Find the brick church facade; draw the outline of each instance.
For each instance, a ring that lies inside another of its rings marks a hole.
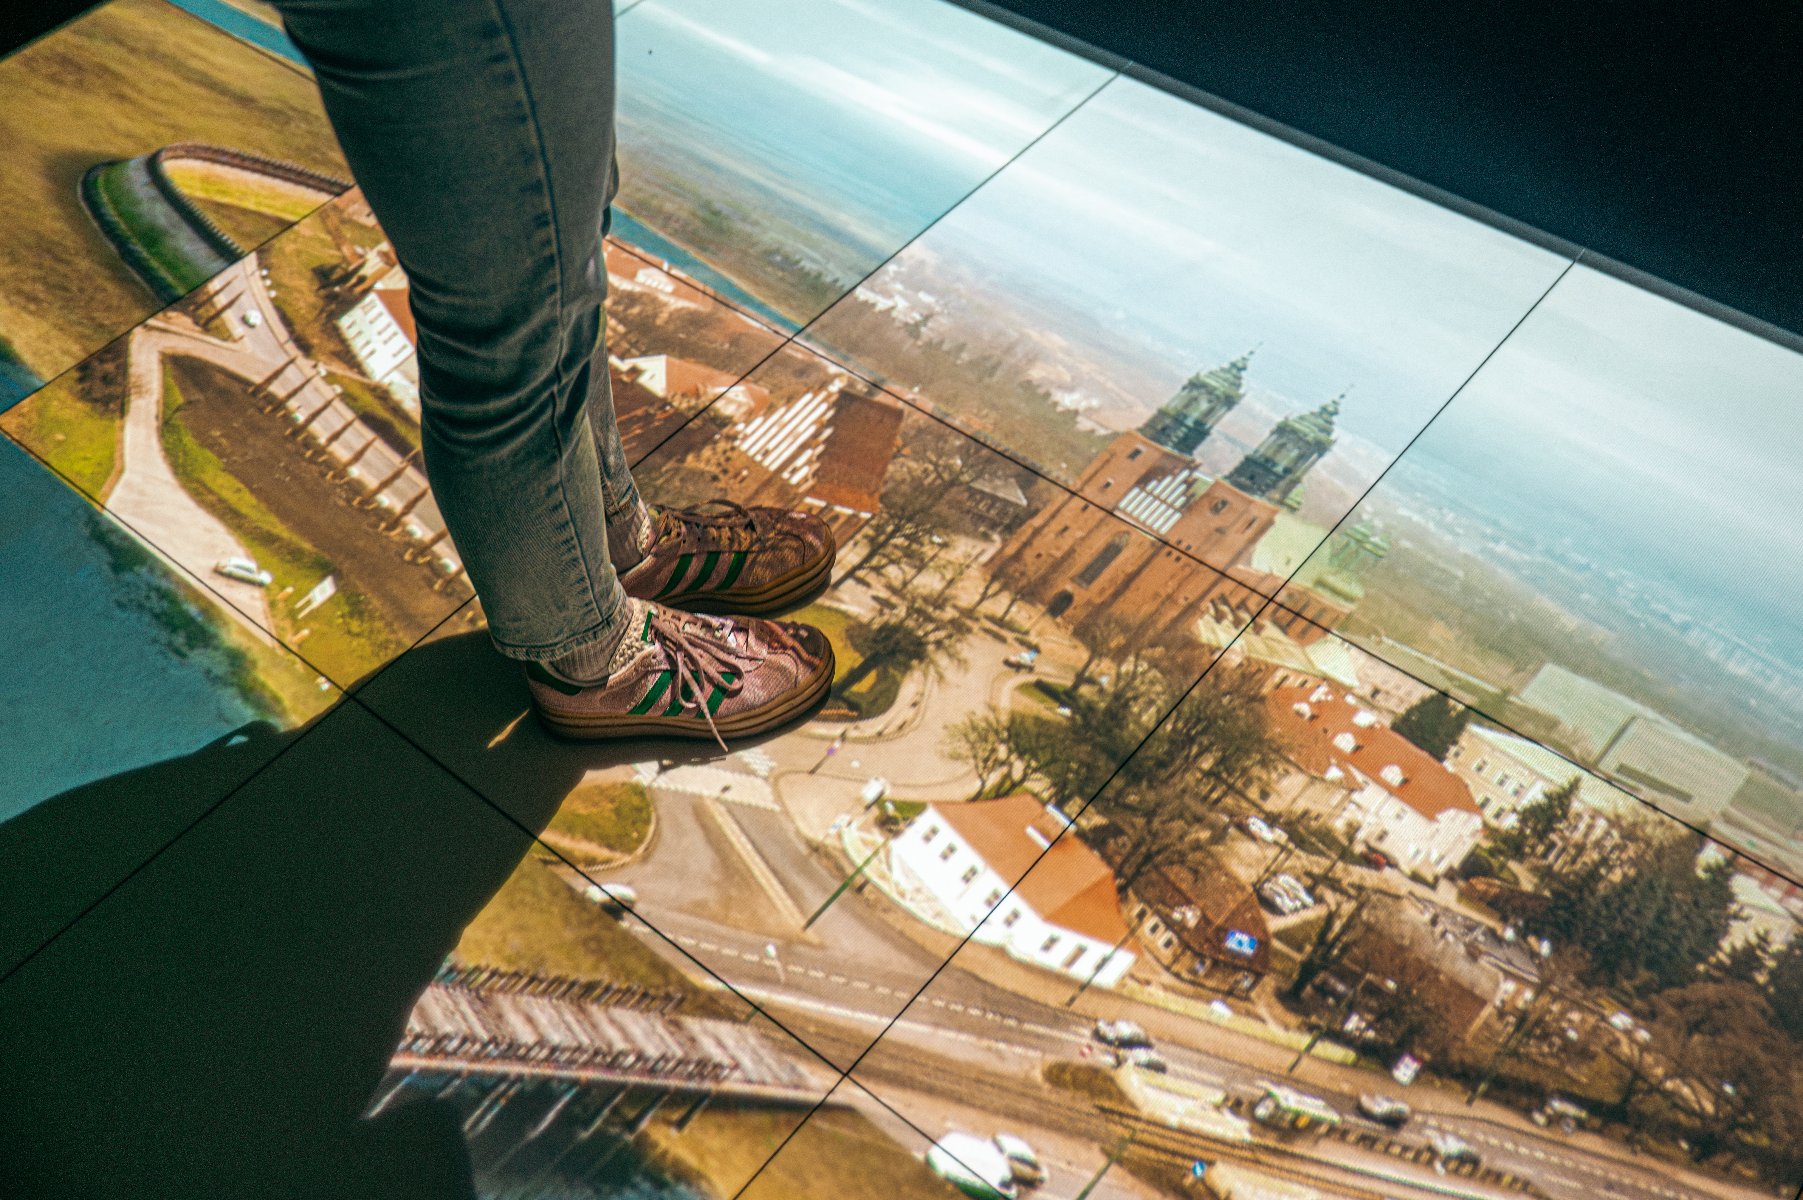
[[[1138,430],[1118,434],[1064,495],[1021,525],[996,554],[990,569],[1013,593],[1075,629],[1105,614],[1124,623],[1142,645],[1180,636],[1205,614],[1242,622],[1282,588],[1285,608],[1269,608],[1265,617],[1298,641],[1308,643],[1336,625],[1349,610],[1327,597],[1286,584],[1285,578],[1251,567],[1252,551],[1277,520],[1308,469],[1331,448],[1338,399],[1312,412],[1285,419],[1225,477],[1209,478],[1191,457],[1220,419],[1241,400],[1248,356],[1193,378]]]

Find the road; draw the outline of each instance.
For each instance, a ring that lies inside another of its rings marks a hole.
[[[970,954],[940,970],[945,957],[900,932],[876,895],[848,892],[805,934],[783,913],[810,912],[840,883],[840,872],[813,852],[787,813],[750,784],[785,756],[773,742],[748,762],[741,755],[710,766],[709,786],[719,779],[742,790],[751,802],[734,802],[665,785],[695,781],[694,768],[677,768],[652,785],[659,808],[659,841],[645,858],[607,877],[631,883],[640,895],[637,912],[681,951],[657,942],[672,959],[689,955],[765,1006],[842,1069],[860,1060],[859,1076],[924,1129],[940,1133],[969,1081],[984,1075],[1017,1080],[1035,1094],[1043,1063],[1093,1053],[1089,1025],[1097,1013],[1132,1016],[1154,1031],[1177,1077],[1244,1094],[1281,1073],[1287,1050],[1110,995],[1089,994],[1074,1009],[1007,988],[966,968]],[[1437,1127],[1456,1133],[1480,1150],[1488,1164],[1532,1178],[1552,1194],[1642,1200],[1696,1200],[1712,1194],[1675,1184],[1656,1166],[1642,1166],[1621,1147],[1585,1136],[1570,1140],[1510,1121],[1486,1104],[1475,1111],[1427,1111],[1437,1098],[1417,1095],[1413,1138]],[[1360,1088],[1381,1090],[1371,1075],[1310,1061],[1300,1084],[1351,1114]],[[941,1089],[921,1090],[923,1063],[945,1062]],[[788,904],[773,903],[757,880],[777,879]],[[1355,1165],[1361,1152],[1334,1142],[1330,1153]],[[743,840],[722,836],[715,813],[733,821]],[[748,848],[765,870],[756,873],[745,857]],[[923,1100],[902,1101],[902,1087]]]

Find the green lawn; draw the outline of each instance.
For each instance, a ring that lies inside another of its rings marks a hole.
[[[652,801],[644,786],[635,782],[606,782],[580,785],[568,796],[550,823],[547,833],[562,833],[625,855],[633,853],[643,845],[652,827]]]
[[[842,1200],[846,1197],[881,1195],[886,1200],[953,1200],[960,1194],[934,1174],[921,1160],[927,1144],[915,1137],[906,1145],[897,1143],[858,1111],[836,1106],[824,1107],[802,1125],[807,1110],[743,1105],[717,1102],[704,1109],[680,1135],[665,1121],[655,1121],[645,1130],[653,1163],[667,1173],[699,1185],[698,1189],[715,1196],[742,1196],[744,1200]]]
[[[319,206],[320,201],[274,181],[262,182],[241,174],[223,170],[212,164],[189,161],[174,161],[164,168],[169,179],[178,189],[241,246],[250,250],[309,215]]]
[[[129,183],[129,175],[135,169],[130,162],[119,161],[97,170],[88,182],[88,195],[97,208],[108,213],[146,260],[145,264],[165,296],[173,299],[205,282],[210,276],[210,263],[197,263],[159,226]]]
[[[331,560],[294,535],[256,495],[193,436],[180,417],[184,398],[173,367],[165,364],[162,443],[171,467],[192,497],[228,527],[260,566],[273,575],[270,596],[292,586],[290,603],[335,570]],[[296,622],[283,602],[271,603],[276,635],[292,646],[302,627],[311,630],[303,644],[308,657],[340,679],[358,678],[393,658],[406,646],[361,594],[340,582],[340,590],[327,607]],[[199,571],[212,564],[189,564]]]
[[[70,478],[78,488],[94,499],[104,500],[117,460],[121,423],[119,411],[86,400],[77,388],[73,375],[63,375],[35,393],[31,398],[0,415],[0,428]]]
[[[1126,1098],[1112,1072],[1105,1068],[1094,1064],[1058,1060],[1046,1064],[1042,1069],[1042,1076],[1047,1084],[1058,1089],[1078,1094],[1098,1104],[1126,1104]]]
[[[453,955],[466,963],[682,992],[687,996],[683,1011],[692,1015],[742,1017],[744,1009],[738,1002],[698,987],[619,924],[617,920],[570,889],[534,852],[519,864],[514,873],[465,931]]]
[[[342,389],[344,400],[370,427],[383,436],[390,446],[420,449],[420,431],[417,421],[399,405],[385,389],[338,372],[327,371],[327,381]]]
[[[839,609],[816,603],[807,606],[786,618],[815,626],[827,636],[832,645],[835,656],[835,684],[862,661],[862,655],[852,646],[848,632],[855,619]]]
[[[157,0],[119,0],[96,8],[0,62],[0,144],[6,147],[5,169],[0,172],[0,270],[8,281],[0,294],[0,322],[23,360],[42,378],[53,377],[158,308],[83,210],[77,190],[82,173],[97,163],[134,157],[180,140],[202,141],[282,158],[342,176],[347,174],[313,82],[304,74]]]

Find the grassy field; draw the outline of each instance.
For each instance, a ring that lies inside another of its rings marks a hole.
[[[835,1106],[822,1108],[783,1145],[806,1111],[716,1103],[703,1110],[683,1133],[677,1134],[666,1121],[652,1122],[645,1134],[653,1163],[667,1173],[696,1184],[710,1196],[743,1196],[745,1200],[841,1200],[845,1197],[879,1195],[888,1200],[951,1200],[960,1194],[932,1173],[921,1160],[927,1145],[899,1145],[859,1112]],[[764,1168],[765,1160],[781,1145],[781,1153]],[[763,1170],[747,1189],[744,1184],[762,1166]]]
[[[417,450],[420,446],[420,430],[417,422],[392,398],[385,388],[373,386],[357,378],[328,370],[327,381],[341,388],[345,403],[388,441],[389,445]]]
[[[261,182],[242,174],[225,172],[205,163],[176,161],[168,164],[165,171],[171,182],[243,248],[252,249],[311,214],[319,205],[318,198],[305,195],[291,185],[271,181]]]
[[[535,851],[519,864],[512,876],[465,931],[454,953],[461,962],[681,992],[688,997],[682,1011],[692,1015],[738,1018],[746,1011],[737,1001],[698,987],[597,907],[589,903],[556,876]]]
[[[164,368],[163,449],[173,471],[188,492],[205,508],[228,527],[257,562],[273,576],[272,594],[291,587],[294,598],[303,595],[335,568],[331,560],[300,539],[239,479],[197,440],[182,421],[183,385],[194,386],[192,362]],[[276,635],[288,644],[302,647],[309,658],[338,679],[353,679],[385,663],[406,647],[402,640],[372,610],[360,594],[340,583],[340,590],[327,607],[296,622],[281,603],[271,604]],[[303,645],[296,641],[303,626],[310,631]]]
[[[548,834],[562,833],[623,855],[631,854],[643,845],[652,827],[652,801],[646,789],[636,782],[603,782],[580,785],[568,796],[549,825]]]
[[[0,269],[8,280],[0,295],[0,322],[21,358],[40,378],[52,377],[156,310],[157,304],[121,261],[80,207],[77,188],[82,174],[96,163],[135,156],[173,142],[195,140],[266,154],[339,175],[348,175],[309,77],[155,0],[114,0],[0,62],[0,145],[6,146],[6,169],[0,172],[0,207],[9,217],[0,227]]]
[[[41,389],[28,400],[0,415],[0,429],[54,466],[88,496],[104,502],[117,462],[122,416],[117,395],[108,400],[91,398],[90,390],[82,387],[76,372],[68,372]]]

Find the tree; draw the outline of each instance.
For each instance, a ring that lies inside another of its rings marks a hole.
[[[1306,951],[1298,964],[1296,975],[1282,993],[1289,1002],[1299,1003],[1315,980],[1341,962],[1358,934],[1365,928],[1365,916],[1371,893],[1367,890],[1361,890],[1355,894],[1342,898],[1330,904]]]
[[[1803,931],[1794,931],[1784,949],[1773,958],[1765,982],[1765,996],[1778,1026],[1803,1047]]]
[[[1582,777],[1574,774],[1566,783],[1546,792],[1516,811],[1514,823],[1508,828],[1495,831],[1490,840],[1502,856],[1511,861],[1519,861],[1526,855],[1540,853],[1546,849],[1553,834],[1568,825]]]
[[[927,558],[948,537],[960,531],[956,507],[947,501],[951,494],[980,482],[986,464],[983,452],[974,449],[962,436],[933,425],[907,445],[891,467],[878,510],[858,534],[862,553],[841,574],[838,585],[900,565],[911,565]]]
[[[920,665],[934,671],[943,661],[960,661],[960,646],[970,633],[969,619],[944,604],[943,590],[932,594],[921,588],[907,587],[895,593],[893,606],[882,617],[853,625],[847,635],[863,658],[836,683],[834,692],[843,698],[863,680],[883,668],[905,671]]]
[[[1739,911],[1731,886],[1732,870],[1727,860],[1715,859],[1698,868],[1704,838],[1688,830],[1646,823],[1611,854],[1594,856],[1578,868],[1548,880],[1546,910],[1533,921],[1534,932],[1581,947],[1590,961],[1585,981],[1600,986],[1628,988],[1646,995],[1695,982],[1701,967],[1716,956]]]
[[[1768,1140],[1770,1122],[1781,1120],[1780,1109],[1796,1098],[1799,1080],[1795,1054],[1783,1048],[1760,990],[1748,983],[1703,981],[1668,990],[1655,998],[1649,1029],[1663,1064],[1655,1095],[1658,1102],[1685,1127],[1693,1158],[1700,1163],[1726,1152],[1743,1153],[1749,1139]]]
[[[1759,987],[1772,961],[1772,949],[1770,935],[1764,930],[1759,930],[1753,935],[1735,942],[1733,946],[1723,948],[1708,965],[1708,974],[1718,981],[1747,983]]]
[[[1422,699],[1398,716],[1391,729],[1441,762],[1460,736],[1470,718],[1470,710],[1437,692]]]
[[[1135,630],[1131,624],[1111,612],[1103,611],[1080,622],[1072,632],[1087,650],[1087,656],[1066,690],[1070,695],[1076,693],[1088,682],[1091,671],[1099,660],[1116,656],[1130,647]]]

